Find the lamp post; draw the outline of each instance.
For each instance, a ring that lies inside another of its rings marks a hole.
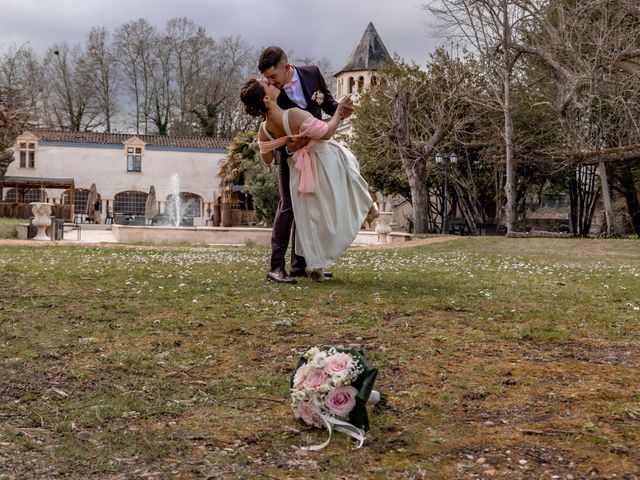
[[[437,153],[435,159],[437,164],[444,164],[444,173],[445,171],[444,180],[443,209],[442,234],[448,234],[448,219],[447,208],[448,186],[448,164],[455,164],[457,161],[457,157],[456,153],[452,153],[448,156]]]

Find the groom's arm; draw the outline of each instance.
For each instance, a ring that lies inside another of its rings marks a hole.
[[[338,103],[334,98],[326,83],[325,79],[317,66],[304,66],[300,67],[296,67],[313,102],[316,102],[315,106],[308,105],[307,110],[318,118],[321,118],[321,110],[331,116],[333,115],[338,107]],[[319,91],[322,95],[322,101],[318,102],[316,95]],[[318,105],[321,109],[317,109]]]
[[[334,98],[326,83],[325,79],[319,69],[316,66],[317,71],[318,89],[323,94],[324,98],[320,106],[323,111],[332,117],[334,115],[338,107],[338,102]]]
[[[327,86],[324,78],[318,68],[316,66],[318,83],[319,87],[318,90],[322,91],[324,98],[323,102],[320,105],[321,109],[326,113],[332,116],[335,114],[336,110],[338,110],[342,118],[348,118],[354,112],[353,103],[349,95],[346,95],[339,103],[335,100]]]

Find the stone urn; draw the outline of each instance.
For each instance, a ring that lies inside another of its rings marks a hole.
[[[51,239],[46,234],[46,228],[52,225],[51,219],[52,203],[35,202],[31,203],[32,207],[32,212],[34,216],[32,223],[37,229],[37,235],[32,239],[37,240],[46,241]]]
[[[391,239],[389,235],[392,230],[390,224],[393,219],[393,212],[380,212],[379,216],[376,221],[376,225],[375,230],[378,236],[378,243],[390,243]]]

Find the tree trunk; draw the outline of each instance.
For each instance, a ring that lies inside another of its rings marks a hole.
[[[588,237],[595,209],[600,192],[599,187],[595,179],[595,167],[589,166],[577,166],[575,170],[574,178],[569,182],[569,189],[571,204],[571,222],[575,236]]]
[[[624,165],[619,169],[620,175],[619,180],[620,190],[624,197],[627,204],[628,211],[630,215],[632,225],[634,232],[637,236],[640,236],[640,203],[635,185],[635,178],[632,170],[629,165]]]
[[[428,189],[423,179],[425,177],[413,174],[409,179],[412,197],[414,234],[429,233],[429,223],[428,219],[429,201]]]
[[[607,175],[606,166],[604,162],[599,162],[599,172],[602,191],[602,196],[606,220],[606,236],[618,235],[614,223],[614,213],[611,198]]]
[[[507,2],[503,1],[503,34],[502,39],[503,43],[504,69],[503,73],[504,77],[504,97],[503,101],[504,121],[504,131],[506,166],[506,180],[505,184],[506,206],[505,218],[506,222],[507,236],[513,231],[515,220],[515,212],[516,204],[514,180],[513,149],[513,126],[511,100],[511,57],[509,53],[511,46],[511,36]]]

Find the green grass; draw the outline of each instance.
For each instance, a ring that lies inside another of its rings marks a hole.
[[[19,223],[28,223],[29,219],[20,219],[14,218],[0,217],[0,239],[16,238],[17,234],[16,227]]]
[[[336,277],[323,285],[304,280],[291,287],[263,281],[270,251],[260,246],[199,248],[97,248],[0,245],[0,479],[58,476],[73,478],[133,478],[146,475],[162,478],[468,478],[488,473],[505,478],[587,477],[593,470],[620,477],[640,474],[640,398],[637,373],[640,366],[640,241],[612,240],[471,238],[404,249],[354,249],[346,252],[332,269]],[[300,353],[311,345],[358,345],[379,371],[377,387],[390,395],[388,407],[370,409],[371,427],[365,447],[355,452],[349,439],[337,433],[328,449],[312,454],[296,453],[294,446],[324,441],[325,432],[309,430],[294,420],[289,407],[288,381]]]

